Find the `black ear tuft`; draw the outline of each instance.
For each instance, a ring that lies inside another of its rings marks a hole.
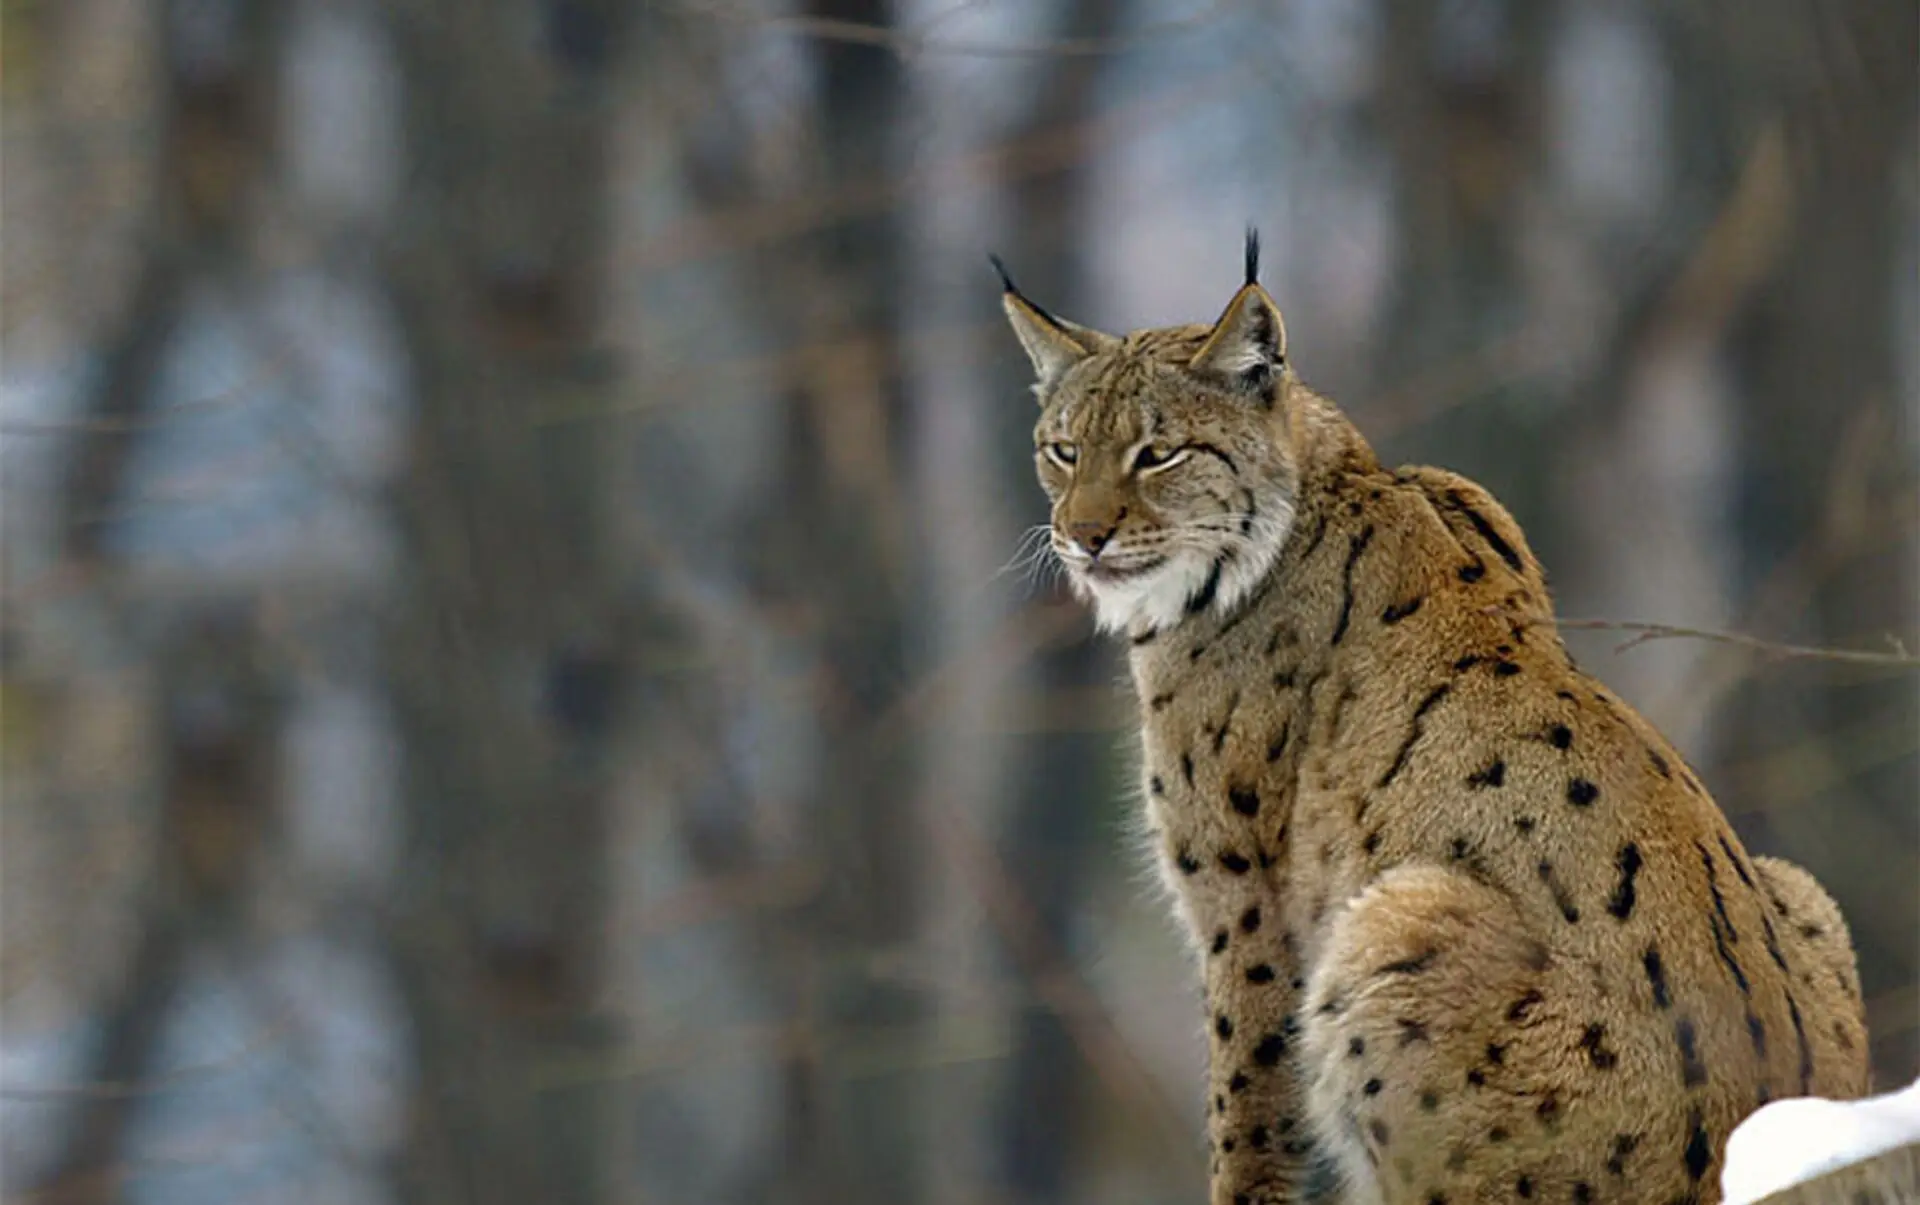
[[[1246,228],[1245,243],[1245,285],[1252,285],[1257,282],[1260,244],[1258,229],[1250,225]]]
[[[999,256],[993,253],[989,253],[988,258],[999,276],[1005,293],[1018,295],[1019,291]]]

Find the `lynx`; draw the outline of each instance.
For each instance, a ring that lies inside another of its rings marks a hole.
[[[1036,468],[1051,503],[1051,548],[1102,629],[1124,637],[1139,709],[1145,831],[1202,968],[1210,1048],[1208,1125],[1214,1205],[1297,1202],[1318,1165],[1345,1202],[1715,1202],[1725,1139],[1738,1120],[1773,1097],[1855,1097],[1868,1089],[1863,1010],[1851,942],[1839,910],[1810,875],[1787,862],[1749,855],[1693,772],[1643,717],[1572,663],[1557,634],[1543,572],[1513,518],[1477,484],[1438,468],[1384,468],[1357,429],[1291,370],[1281,312],[1257,278],[1258,239],[1249,234],[1245,281],[1217,322],[1112,336],[1057,318],[1024,297],[1002,270],[1005,310],[1037,373]]]

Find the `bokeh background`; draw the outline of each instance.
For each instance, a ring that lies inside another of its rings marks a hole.
[[[5,0],[0,422],[5,579],[0,631],[0,1185],[9,1201],[184,1203],[1145,1203],[1201,1199],[1201,1015],[1186,958],[1133,847],[1122,662],[1021,543],[1046,512],[1031,472],[1026,362],[999,318],[990,250],[1049,308],[1109,329],[1212,318],[1238,284],[1241,228],[1259,224],[1301,372],[1342,401],[1387,457],[1447,464],[1488,484],[1526,525],[1568,616],[1750,634],[1761,646],[1596,627],[1569,635],[1582,660],[1660,723],[1699,768],[1751,847],[1808,865],[1844,904],[1858,942],[1881,1084],[1920,1072],[1920,669],[1920,221],[1920,6],[1835,0]]]

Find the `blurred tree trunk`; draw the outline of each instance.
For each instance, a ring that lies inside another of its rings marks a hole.
[[[62,554],[88,572],[112,627],[108,638],[147,644],[154,667],[157,839],[126,973],[98,1011],[99,1031],[79,1079],[104,1088],[75,1107],[35,1198],[83,1204],[122,1198],[126,1133],[145,1095],[124,1089],[150,1080],[194,944],[230,939],[239,920],[247,880],[275,801],[274,767],[281,712],[263,661],[258,629],[231,598],[193,598],[170,617],[128,614],[116,604],[111,531],[124,504],[127,472],[144,422],[159,402],[157,383],[194,286],[236,284],[246,203],[268,166],[281,8],[271,0],[233,0],[196,5],[174,0],[161,6],[157,125],[161,131],[140,258],[121,315],[105,337],[75,424],[77,442],[64,463],[56,514]]]
[[[786,1158],[789,1199],[826,1205],[915,1200],[923,1148],[914,1077],[897,1070],[852,1077],[816,1026],[889,1036],[906,1032],[923,1011],[908,986],[876,979],[869,968],[912,944],[918,932],[920,852],[914,813],[915,734],[891,715],[909,675],[909,608],[919,573],[906,537],[904,366],[899,342],[904,270],[903,221],[897,196],[769,250],[779,260],[756,267],[770,294],[762,302],[794,369],[780,407],[782,453],[755,559],[755,573],[770,604],[795,616],[811,652],[818,749],[804,824],[819,850],[808,859],[833,868],[824,895],[795,919],[787,958],[798,1021],[808,1028],[803,1053],[784,1070]],[[811,188],[822,194],[897,179],[898,117],[908,105],[902,62],[889,48],[824,37],[814,41]],[[892,27],[892,6],[884,0],[809,0],[807,17],[875,28]]]
[[[59,1152],[32,1199],[69,1205],[89,1205],[124,1199],[126,1133],[146,1093],[126,1090],[154,1080],[164,1030],[176,1004],[192,947],[232,938],[241,922],[246,891],[278,792],[277,746],[284,703],[261,645],[258,630],[243,606],[202,606],[157,639],[156,681],[159,821],[154,866],[141,908],[140,929],[123,984],[101,1011],[99,1036],[81,1081],[103,1089],[85,1100],[68,1124]]]
[[[283,14],[279,0],[168,0],[160,6],[160,82],[156,123],[160,132],[149,211],[140,230],[142,253],[118,323],[106,339],[81,412],[78,441],[64,467],[58,506],[65,554],[85,563],[101,557],[143,419],[152,410],[160,371],[193,285],[216,281],[232,285],[242,240],[245,211],[273,160],[272,129],[279,62],[274,52]]]
[[[1067,713],[1049,702],[1110,688],[1116,671],[1111,647],[1087,629],[1079,639],[1043,651],[1021,688],[1042,703],[1039,725],[1010,748],[1014,794],[1000,839],[1001,851],[1050,948],[1069,949],[1074,912],[1085,894],[1088,858],[1108,858],[1113,800],[1124,796],[1112,778],[1113,735],[1103,728],[1048,725],[1044,716]],[[1055,1202],[1068,1196],[1075,1179],[1090,1077],[1062,1018],[1050,1011],[1026,1007],[1015,1016],[1015,1044],[999,1109],[999,1174],[1010,1201]],[[1008,223],[998,251],[1024,287],[1055,311],[1088,322],[1084,231],[1091,203],[1091,165],[1084,153],[1068,152],[1047,168],[1008,179]],[[1027,110],[1007,138],[1017,145],[1058,130],[1088,125],[1098,114],[1100,86],[1113,58],[1079,55],[1046,64]],[[1031,429],[1037,413],[1027,401],[1031,380],[1024,357],[1015,354],[993,357],[1013,371],[997,374],[988,391],[997,462],[1006,474],[1001,489],[1032,502],[1043,521],[1045,504],[1031,473]],[[1066,0],[1054,6],[1049,37],[1106,40],[1119,34],[1126,12],[1118,0]],[[996,287],[982,268],[980,289]]]
[[[1398,0],[1385,6],[1378,112],[1395,171],[1394,196],[1399,235],[1393,294],[1381,346],[1388,350],[1387,380],[1406,380],[1474,355],[1523,326],[1528,305],[1517,234],[1525,220],[1524,204],[1541,168],[1541,89],[1554,5],[1523,0],[1464,6],[1437,0]],[[1483,481],[1525,520],[1545,514],[1546,474],[1526,467],[1545,464],[1532,454],[1527,423],[1540,421],[1545,408],[1509,405],[1497,379],[1482,389],[1482,402],[1422,434],[1421,458]]]
[[[389,939],[411,1017],[417,1079],[399,1185],[405,1201],[577,1205],[610,1199],[608,1088],[569,1077],[609,1059],[616,1035],[596,1013],[607,902],[606,810],[613,740],[629,674],[607,515],[618,479],[619,448],[592,411],[612,395],[612,371],[598,344],[608,234],[610,77],[628,7],[613,0],[474,5],[448,0],[410,0],[393,10],[405,92],[406,188],[388,268],[404,333],[414,386],[413,441],[397,501],[404,575],[387,643],[402,739],[409,875]]]
[[[1781,2],[1754,6],[1751,27],[1729,47],[1754,92],[1789,99],[1783,114],[1791,175],[1791,229],[1774,270],[1735,319],[1732,348],[1744,399],[1736,415],[1743,467],[1735,511],[1747,584],[1753,590],[1784,565],[1797,575],[1790,606],[1770,633],[1813,644],[1877,647],[1889,633],[1910,641],[1918,620],[1915,436],[1896,367],[1896,248],[1911,231],[1914,158],[1920,8],[1863,1],[1807,5]],[[1839,898],[1852,924],[1867,998],[1912,984],[1920,972],[1912,937],[1920,890],[1911,853],[1920,843],[1920,815],[1914,808],[1920,700],[1910,676],[1867,676],[1805,663],[1770,671],[1767,689],[1741,692],[1730,725],[1728,753],[1744,766],[1772,766],[1737,779],[1738,803],[1755,811],[1761,845],[1791,849]],[[1875,1060],[1883,1085],[1908,1082],[1920,1067],[1920,1032],[1909,1022],[1898,1032],[1875,1035]],[[1769,752],[1807,742],[1809,756],[1832,766],[1821,786],[1779,771]],[[1781,60],[1782,45],[1808,48],[1807,60]],[[1884,859],[1905,850],[1889,883]],[[1793,82],[1772,77],[1790,66],[1801,75]]]

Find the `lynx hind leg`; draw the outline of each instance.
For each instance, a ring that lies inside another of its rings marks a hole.
[[[1869,1091],[1868,1041],[1855,952],[1841,910],[1810,873],[1791,862],[1765,856],[1751,859],[1771,914],[1768,921],[1784,954],[1796,1007],[1800,1010],[1812,1055],[1811,1094],[1839,1099],[1855,1098]]]
[[[1552,985],[1545,948],[1528,936],[1508,900],[1490,887],[1440,867],[1409,867],[1390,872],[1353,901],[1334,923],[1311,974],[1306,998],[1302,1071],[1307,1087],[1306,1109],[1321,1143],[1340,1168],[1351,1202],[1467,1202],[1495,1183],[1508,1195],[1564,1201],[1579,1196],[1580,1181],[1552,1151],[1573,1136],[1561,1124],[1572,1094],[1555,1088],[1551,1069],[1578,1060],[1587,1027],[1569,993]],[[1608,1155],[1603,1151],[1592,1161],[1598,1171]]]

